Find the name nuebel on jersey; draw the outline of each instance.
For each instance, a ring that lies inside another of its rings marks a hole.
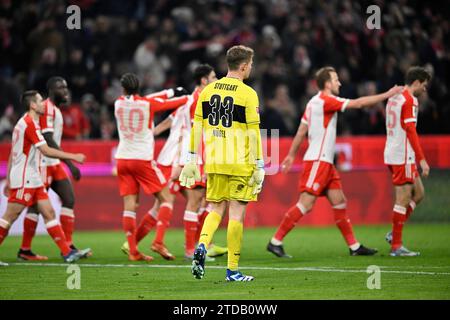
[[[259,103],[257,94],[254,90],[239,79],[225,77],[208,85],[200,94],[195,111],[194,121],[201,121],[204,129],[205,153],[205,173],[212,173],[243,176],[250,176],[255,167],[255,155],[259,153],[252,149],[258,147],[257,139],[261,139],[259,131],[249,130],[248,125],[259,125],[260,121],[259,112]]]

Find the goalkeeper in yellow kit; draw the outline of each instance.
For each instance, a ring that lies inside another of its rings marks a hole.
[[[254,53],[252,49],[244,46],[234,46],[227,51],[226,59],[228,67],[228,72],[226,76],[210,84],[201,92],[196,107],[189,151],[189,158],[180,175],[180,185],[188,187],[193,185],[196,180],[200,180],[200,174],[197,164],[197,159],[202,138],[204,131],[205,159],[205,170],[207,177],[206,198],[212,205],[212,210],[205,220],[194,256],[192,267],[192,272],[196,279],[203,278],[205,271],[205,262],[206,250],[227,208],[229,209],[229,219],[227,233],[228,254],[227,281],[253,281],[253,277],[241,273],[238,269],[243,232],[243,223],[246,207],[249,201],[256,201],[264,179],[264,165],[259,127],[258,98],[257,93],[250,87],[244,84],[243,80],[249,77],[252,67]]]

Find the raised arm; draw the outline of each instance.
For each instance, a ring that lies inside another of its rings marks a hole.
[[[164,90],[147,95],[145,96],[148,98],[156,98],[169,99],[174,97],[178,97],[189,94],[188,93],[188,92],[185,88],[181,87],[177,87],[172,89],[172,88]]]
[[[182,97],[170,99],[154,98],[150,98],[146,99],[150,102],[151,109],[153,113],[169,110],[177,108],[183,105],[187,102],[188,98],[186,95]]]
[[[369,96],[365,96],[355,99],[350,99],[346,107],[347,108],[354,109],[358,109],[363,107],[370,106],[387,99],[402,92],[404,88],[401,86],[394,85],[396,86],[393,87],[389,90],[381,94],[373,95]]]

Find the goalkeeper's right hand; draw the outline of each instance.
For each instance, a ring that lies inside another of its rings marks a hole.
[[[260,193],[261,192],[264,179],[265,175],[264,165],[264,161],[262,160],[257,160],[257,164],[249,180],[248,185],[252,187],[253,187],[252,194],[255,195]]]
[[[193,159],[187,163],[186,164],[183,168],[179,177],[180,185],[189,188],[196,183],[194,182],[196,181],[200,181],[201,179],[200,170],[199,172],[198,166],[195,160],[194,156]]]

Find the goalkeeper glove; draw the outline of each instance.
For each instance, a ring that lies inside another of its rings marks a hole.
[[[198,168],[196,158],[196,154],[189,153],[189,158],[186,164],[183,168],[180,175],[179,179],[180,181],[180,185],[189,188],[196,183],[194,182],[196,181],[200,181],[201,177],[200,172]]]
[[[253,186],[253,192],[252,190],[253,195],[258,194],[261,192],[265,174],[264,167],[264,161],[262,160],[257,160],[257,164],[249,180],[249,186]]]
[[[185,88],[181,87],[179,87],[175,88],[167,89],[167,98],[170,98],[179,97],[184,95],[188,95],[189,93]]]

